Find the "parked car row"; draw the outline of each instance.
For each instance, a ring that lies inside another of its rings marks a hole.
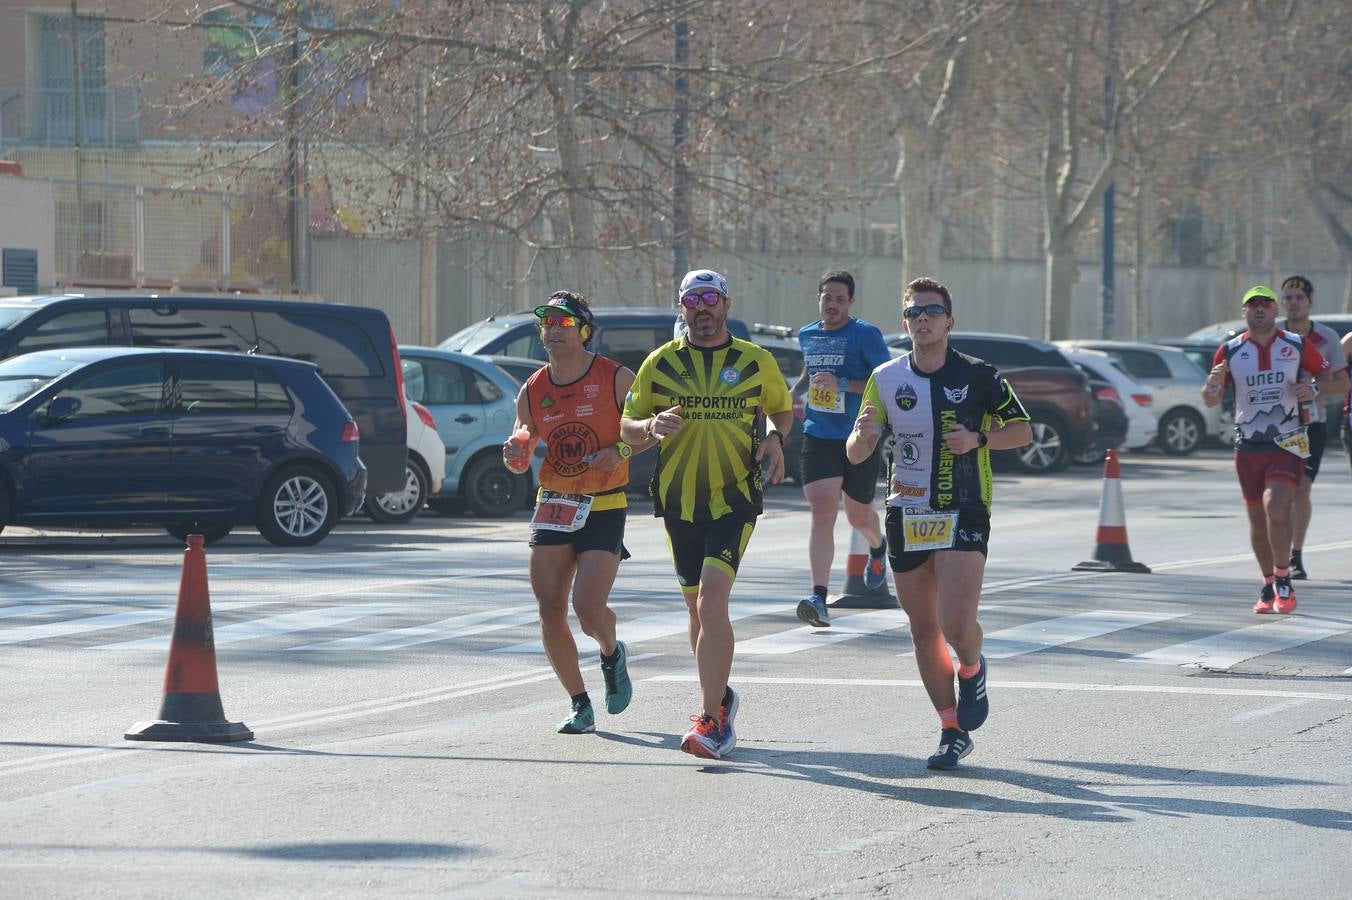
[[[520,386],[546,359],[533,314],[492,317],[456,333],[436,348],[395,345],[389,320],[377,309],[230,297],[120,295],[0,298],[0,529],[6,524],[157,524],[180,536],[195,530],[216,541],[240,524],[254,524],[274,544],[303,545],[321,540],[340,516],[362,509],[378,523],[407,523],[428,506],[443,513],[464,509],[485,517],[509,515],[531,503],[545,450],[539,447],[530,470],[517,476],[501,465],[500,446],[515,420],[515,398]],[[1170,454],[1192,453],[1208,436],[1223,437],[1230,426],[1227,412],[1202,405],[1199,392],[1217,338],[1236,322],[1168,342],[1064,341],[1055,345],[1019,336],[960,332],[951,335],[954,348],[996,364],[1009,379],[1033,418],[1033,443],[1002,455],[1027,472],[1056,472],[1071,462],[1094,463],[1107,448],[1158,445]],[[675,315],[670,309],[596,309],[596,349],[636,370],[652,349],[671,339]],[[770,349],[790,385],[802,371],[803,359],[794,329],[728,320],[731,332]],[[646,490],[656,456],[639,453],[631,464],[631,489]],[[798,478],[802,404],[786,452],[786,476]],[[910,349],[907,335],[886,338],[894,356]]]

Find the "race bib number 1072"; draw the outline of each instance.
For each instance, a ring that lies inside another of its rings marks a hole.
[[[920,508],[908,507],[903,510],[903,531],[905,551],[922,551],[948,549],[954,545],[958,515],[957,511],[943,512]]]

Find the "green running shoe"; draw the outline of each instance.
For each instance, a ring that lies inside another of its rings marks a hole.
[[[583,734],[595,732],[595,715],[593,706],[589,705],[581,709],[573,710],[571,716],[558,725],[557,732],[561,734]]]
[[[632,684],[627,672],[627,653],[624,643],[617,641],[617,661],[612,667],[602,661],[601,668],[605,683],[605,700],[608,713],[613,715],[623,712],[630,703],[632,696]]]

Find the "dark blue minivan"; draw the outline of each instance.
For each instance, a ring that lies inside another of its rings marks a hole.
[[[207,297],[175,294],[127,295],[79,295],[0,298],[0,358],[68,347],[119,346],[211,350],[276,356],[316,363],[321,376],[343,402],[360,427],[362,458],[368,470],[370,491],[375,494],[403,490],[406,484],[406,409],[403,399],[402,371],[389,318],[378,309],[317,302],[269,300],[241,296]]]
[[[358,426],[313,364],[273,357],[202,351],[100,347],[36,352],[0,361],[0,525],[120,527],[155,523],[180,538],[201,532],[209,543],[225,536],[236,525],[255,525],[266,540],[280,546],[305,546],[320,542],[342,516],[353,512],[363,500],[368,474],[358,455]]]

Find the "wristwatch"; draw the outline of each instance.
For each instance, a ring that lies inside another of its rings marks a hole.
[[[631,457],[632,452],[632,448],[629,444],[618,440],[615,446],[619,455],[623,459],[627,459]]]
[[[978,431],[978,448],[985,448],[988,443],[988,435],[983,431]]]

